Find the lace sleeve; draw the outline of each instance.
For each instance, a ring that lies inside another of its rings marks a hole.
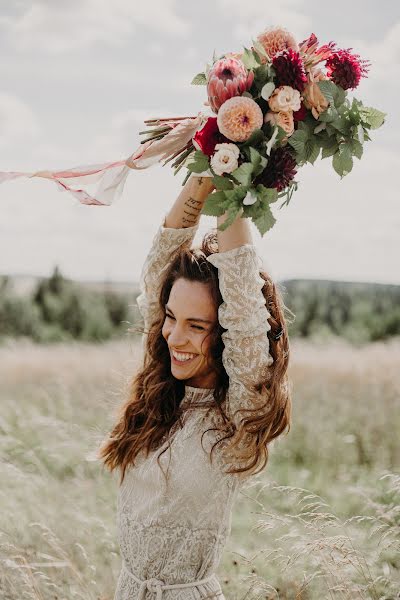
[[[159,227],[154,237],[148,254],[143,265],[140,277],[140,292],[136,300],[137,305],[144,320],[144,326],[146,331],[150,327],[157,313],[158,297],[161,285],[162,273],[168,265],[171,257],[175,250],[185,244],[190,245],[198,229],[199,223],[191,227],[181,228],[171,228],[165,227],[166,214],[162,223]],[[145,337],[143,336],[143,344]]]
[[[256,393],[251,391],[251,385],[265,378],[269,367],[273,362],[273,358],[269,353],[269,344],[268,331],[272,328],[267,319],[271,316],[267,309],[262,289],[264,282],[259,273],[261,265],[254,244],[245,244],[230,250],[210,255],[207,260],[218,268],[219,285],[223,301],[218,310],[219,323],[228,331],[222,333],[224,348],[222,356],[224,366],[229,377],[229,396],[227,409],[228,415],[235,425],[239,426],[241,414],[236,411],[256,408]]]

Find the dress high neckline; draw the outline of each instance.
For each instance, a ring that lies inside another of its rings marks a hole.
[[[185,385],[185,390],[184,399],[191,402],[194,401],[203,400],[210,395],[211,395],[215,388],[202,388],[191,386]]]

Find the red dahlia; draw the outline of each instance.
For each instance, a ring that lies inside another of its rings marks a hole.
[[[272,61],[272,63],[276,73],[276,86],[287,85],[302,92],[307,82],[307,78],[302,60],[299,54],[300,53],[290,48],[282,51],[275,55]]]
[[[276,188],[279,192],[286,188],[294,178],[297,172],[296,168],[296,162],[294,157],[290,150],[286,147],[280,147],[272,151],[266,167],[262,173],[255,179],[254,184],[262,184],[268,188]]]
[[[343,50],[338,50],[331,55],[326,61],[327,73],[328,77],[337,85],[341,86],[344,90],[357,88],[361,77],[366,77],[370,66],[370,62],[366,60],[361,59],[359,55],[350,52],[351,48]]]
[[[214,153],[216,144],[230,141],[225,136],[220,133],[217,123],[217,117],[209,117],[202,129],[198,130],[195,134],[192,139],[193,144],[197,150],[201,150],[206,155],[210,156]]]

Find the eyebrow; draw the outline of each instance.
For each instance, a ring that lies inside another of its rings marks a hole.
[[[212,321],[204,319],[198,318],[187,318],[186,321],[194,321],[201,322],[209,324],[212,324]],[[166,310],[167,310],[173,314],[174,314],[172,310],[170,309],[168,305],[165,306]]]

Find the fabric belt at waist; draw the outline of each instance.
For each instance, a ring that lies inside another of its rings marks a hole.
[[[151,578],[146,580],[142,580],[136,577],[128,568],[124,560],[122,561],[122,567],[129,576],[140,585],[138,600],[145,600],[146,591],[150,591],[151,593],[156,594],[156,600],[162,600],[162,594],[164,590],[188,588],[207,583],[214,579],[217,581],[215,573],[212,574],[206,578],[192,582],[176,584],[166,584],[161,580],[155,578]]]

